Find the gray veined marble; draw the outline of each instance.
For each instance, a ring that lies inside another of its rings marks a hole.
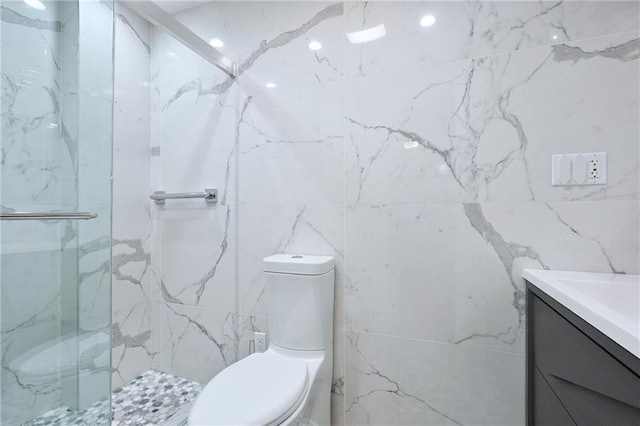
[[[188,297],[192,304],[199,304],[207,286],[216,275],[218,269],[221,263],[227,256],[226,256],[229,245],[229,239],[231,223],[231,208],[225,208],[226,212],[224,222],[224,228],[219,243],[219,247],[215,256],[211,264],[207,268],[203,275],[196,281],[190,284],[184,285],[177,291],[173,294],[167,287],[165,280],[161,280],[160,284],[163,297],[165,301],[173,303],[184,303],[182,300],[183,297]]]
[[[125,24],[143,46],[149,55],[151,54],[151,47],[149,43],[144,39],[135,27],[129,20],[125,14],[121,13],[116,13],[116,17],[124,24]]]
[[[221,200],[221,204],[226,204],[229,197],[231,182],[231,175],[234,164],[235,157],[238,155],[238,150],[240,146],[240,137],[241,127],[245,121],[245,115],[252,101],[252,96],[247,96],[244,100],[235,125],[235,138],[233,148],[229,153],[226,164],[224,180],[224,188]]]
[[[194,306],[165,303],[161,307],[161,317],[162,329],[159,337],[159,352],[153,361],[154,368],[170,371],[179,376],[202,382],[206,382],[237,359],[239,346],[237,317],[235,313],[223,312]]]
[[[611,46],[601,50],[586,51],[578,46],[565,44],[559,45],[553,47],[553,59],[558,62],[567,61],[577,62],[580,60],[585,60],[598,57],[610,59],[614,59],[626,62],[637,60],[640,56],[640,39],[637,38],[618,45]]]
[[[263,39],[246,58],[239,63],[236,79],[249,71],[260,58],[272,51],[282,47],[301,37],[315,27],[325,21],[343,15],[343,3],[336,3],[328,6],[317,12],[312,18],[293,29],[285,31],[268,41]],[[166,110],[176,101],[183,96],[192,92],[196,92],[196,99],[202,97],[214,95],[215,96],[221,95],[228,91],[234,82],[234,78],[227,77],[223,82],[208,87],[200,78],[192,80],[181,85],[175,92],[162,106],[162,110]],[[321,57],[315,53],[315,59],[318,64],[332,68],[337,71],[340,72],[326,57]]]
[[[480,337],[485,338],[503,339],[512,344],[524,333],[525,309],[525,293],[520,281],[516,281],[514,274],[515,270],[515,260],[522,257],[535,261],[542,267],[547,267],[534,248],[511,242],[507,242],[486,218],[483,213],[481,205],[476,203],[466,203],[463,208],[471,225],[488,243],[499,257],[509,278],[513,294],[513,306],[518,314],[518,323],[516,327],[510,326],[505,330],[495,333],[474,333],[457,340],[453,343],[459,344],[471,339]]]
[[[19,25],[39,30],[46,30],[56,32],[61,32],[61,21],[48,21],[30,17],[23,15],[7,6],[0,6],[0,17],[2,21],[11,24]]]
[[[361,373],[367,376],[373,377],[375,382],[379,382],[379,388],[369,389],[366,393],[358,395],[350,399],[349,404],[345,407],[345,411],[348,415],[356,406],[366,411],[366,407],[364,403],[367,397],[371,396],[378,392],[394,394],[400,399],[410,399],[423,406],[438,417],[441,417],[443,424],[452,424],[461,425],[461,423],[440,410],[439,410],[423,399],[411,393],[406,392],[397,381],[385,375],[377,368],[373,365],[369,363]],[[364,354],[359,350],[359,335],[349,333],[351,347],[357,352],[359,356],[364,358]],[[370,424],[370,419],[367,413],[367,424]]]
[[[554,146],[542,142],[560,137],[580,153],[580,144],[597,145],[603,138],[616,132],[603,105],[625,119],[637,108],[631,96],[625,95],[615,87],[613,75],[630,75],[637,67],[637,61],[616,60],[637,57],[636,33],[580,43],[581,62],[563,61],[558,46],[429,67],[427,74],[421,68],[402,72],[400,77],[409,84],[396,87],[389,83],[399,76],[386,74],[354,80],[347,88],[346,115],[348,121],[347,168],[347,200],[359,203],[383,203],[394,202],[546,200],[587,198],[620,197],[639,192],[631,176],[636,174],[637,166],[621,157],[622,161],[605,194],[584,187],[562,190],[551,188],[539,171],[546,167]],[[577,105],[569,101],[569,96],[592,79],[597,79],[595,90],[579,95],[583,100]],[[548,106],[543,88],[556,87],[559,94],[567,91],[567,96]],[[624,139],[612,141],[608,152],[631,149],[632,156],[636,148],[625,145]],[[436,181],[442,184],[418,191],[426,181]],[[619,101],[613,102],[608,93],[620,93]],[[583,126],[584,120],[590,120],[590,132]],[[409,143],[418,146],[410,151],[404,146]]]
[[[523,366],[523,356],[503,353],[460,349],[454,346],[385,336],[377,336],[363,332],[348,332],[347,337],[345,379],[347,383],[345,399],[345,424],[436,424],[440,425],[469,424],[523,424],[523,403],[520,395],[521,377],[512,377],[510,372]],[[499,380],[502,386],[486,386]]]
[[[112,322],[112,341],[111,345],[112,351],[112,389],[115,389],[134,378],[142,372],[151,368],[152,359],[155,355],[151,340],[151,326],[152,304],[147,302],[143,302],[138,304],[114,310]]]
[[[121,281],[126,281],[140,287],[143,294],[149,291],[143,287],[143,281],[150,268],[151,256],[145,249],[145,244],[148,237],[144,239],[130,239],[124,240],[112,239],[112,245],[114,253],[112,257],[112,273],[115,279]],[[131,263],[142,263],[142,270],[135,276],[125,271]]]
[[[515,3],[509,2],[430,2],[428,8],[421,2],[367,2],[347,3],[345,10],[345,24],[347,31],[357,31],[382,23],[386,24],[388,36],[374,44],[346,45],[346,75],[351,76],[371,75],[422,66],[490,56],[539,47],[560,44],[637,30],[639,26],[638,3],[626,2],[585,2],[563,1]],[[420,17],[428,12],[437,17],[437,23],[429,28],[419,28],[417,24]]]

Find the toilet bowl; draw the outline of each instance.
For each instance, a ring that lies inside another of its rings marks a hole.
[[[268,307],[270,346],[265,352],[253,354],[224,369],[207,384],[196,400],[189,415],[188,426],[219,425],[330,425],[330,397],[333,357],[333,320],[334,262],[332,257],[324,256],[290,255],[280,254],[264,258]]]

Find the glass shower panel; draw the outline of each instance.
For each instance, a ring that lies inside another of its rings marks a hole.
[[[0,162],[0,209],[4,217],[0,224],[0,359],[3,367],[0,376],[0,424],[5,425],[28,424],[45,413],[65,415],[68,423],[74,423],[74,417],[92,415],[84,424],[109,424],[110,366],[111,166],[113,67],[113,1],[95,0],[69,1],[24,0],[20,1],[2,1],[0,67],[2,80]],[[72,213],[85,212],[98,215],[88,220],[70,219],[9,220],[6,216],[22,212]]]

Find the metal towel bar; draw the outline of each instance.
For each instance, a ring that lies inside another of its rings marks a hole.
[[[96,218],[98,214],[91,212],[20,212],[2,212],[0,215],[0,220],[63,220],[67,219],[84,220],[88,220]]]
[[[163,191],[154,191],[154,193],[150,195],[150,199],[154,200],[155,203],[159,205],[165,204],[165,200],[170,199],[185,199],[202,198],[208,203],[217,203],[217,189],[208,188],[201,192],[173,193],[167,193]]]

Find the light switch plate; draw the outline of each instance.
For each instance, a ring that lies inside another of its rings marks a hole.
[[[552,156],[552,186],[558,186],[599,185],[606,184],[607,180],[607,155],[604,151],[597,153],[561,154]]]

